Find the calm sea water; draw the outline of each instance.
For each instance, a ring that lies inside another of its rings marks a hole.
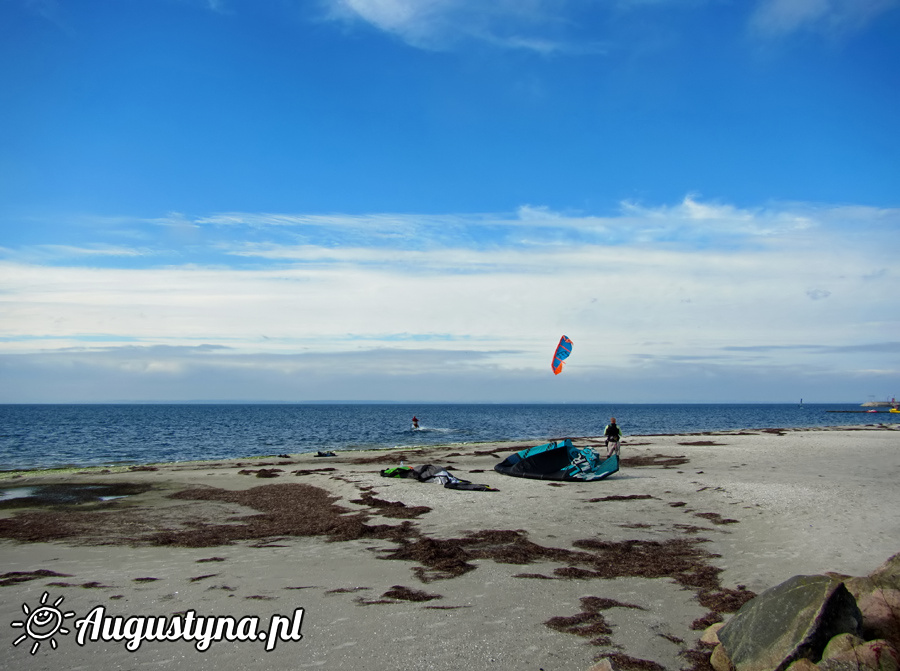
[[[688,433],[719,430],[853,425],[900,421],[900,415],[883,412],[871,414],[832,411],[860,411],[860,405],[717,404],[677,405],[493,405],[312,404],[306,405],[0,405],[0,470],[73,466],[128,464],[259,456],[289,453],[509,440],[542,442],[559,437],[600,435],[610,416],[615,416],[625,435]],[[412,415],[419,417],[421,430],[411,430]]]

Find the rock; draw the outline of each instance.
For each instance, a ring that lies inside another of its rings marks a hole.
[[[879,586],[895,589],[900,589],[900,553],[896,553],[871,573],[869,577]]]
[[[721,643],[716,646],[711,655],[710,660],[710,665],[713,667],[714,671],[734,671],[734,667],[723,645]]]
[[[875,583],[870,577],[866,576],[867,577],[853,577],[843,580],[845,587],[847,588],[858,602],[861,596],[862,595],[870,592],[877,588]]]
[[[713,644],[717,645],[721,642],[718,637],[718,631],[725,625],[722,621],[711,625],[706,629],[700,639],[700,642],[706,644]]]
[[[841,573],[833,572],[824,572],[824,575],[839,581],[843,582],[853,576],[849,576],[851,575]]]
[[[881,639],[866,642],[849,650],[837,653],[819,666],[827,671],[839,671],[839,667],[828,666],[833,662],[850,664],[855,668],[877,671],[898,671],[900,667],[900,653],[887,641]]]
[[[615,668],[612,663],[608,658],[604,658],[604,659],[592,665],[588,671],[615,671]]]
[[[853,661],[829,659],[821,661],[816,667],[820,671],[871,671]]]
[[[822,660],[833,657],[839,653],[846,652],[859,645],[866,643],[863,639],[853,634],[847,633],[837,635],[830,640],[826,646],[822,654]]]
[[[802,658],[790,664],[786,671],[819,671],[819,667],[807,658]]]
[[[866,639],[884,638],[890,641],[896,646],[900,646],[900,588],[890,586],[896,583],[892,577],[893,563],[898,555],[895,555],[870,576],[852,578],[845,581],[845,585],[855,598],[863,616],[863,634]]]
[[[863,633],[865,637],[871,639],[875,638],[886,639],[900,649],[900,589],[876,588],[872,591],[860,594],[857,598],[857,604],[862,614],[863,620]]]
[[[801,658],[818,661],[828,641],[840,633],[860,634],[862,617],[853,597],[843,584],[826,576],[801,576],[796,576],[764,592],[742,606],[736,615],[717,633],[736,671],[783,671],[793,662]]]

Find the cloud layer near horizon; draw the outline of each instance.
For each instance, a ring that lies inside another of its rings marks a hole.
[[[602,400],[617,397],[603,385],[613,379],[636,400],[715,400],[730,383],[734,400],[764,400],[767,379],[773,394],[787,384],[855,379],[864,386],[851,393],[882,395],[881,385],[898,374],[896,268],[888,239],[900,222],[900,210],[791,204],[750,210],[688,197],[674,206],[648,207],[626,202],[615,217],[588,217],[526,205],[511,214],[453,215],[325,215],[225,213],[196,217],[175,214],[151,221],[82,221],[81,240],[3,250],[0,308],[0,369],[32,392],[24,397],[7,384],[3,400],[159,400],[220,399],[315,400],[321,399],[534,400]],[[562,332],[575,340],[575,350],[561,382],[553,386],[548,360]]]

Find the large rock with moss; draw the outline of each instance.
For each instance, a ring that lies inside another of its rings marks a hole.
[[[764,592],[745,604],[738,613],[717,633],[736,671],[783,671],[793,662],[803,657],[817,662],[830,638],[843,633],[860,634],[862,617],[853,597],[841,581],[825,576],[800,576],[792,578]]]
[[[850,671],[898,671],[900,667],[900,654],[888,641],[882,640],[866,641],[848,650],[835,652],[819,663],[820,671],[842,671],[846,669]]]
[[[887,588],[900,589],[900,553],[896,553],[871,573],[869,577],[880,587]]]
[[[863,634],[866,639],[875,639],[882,638],[891,642],[895,648],[900,649],[900,553],[893,556],[866,577],[848,577],[843,580],[845,585],[854,597],[863,616]]]

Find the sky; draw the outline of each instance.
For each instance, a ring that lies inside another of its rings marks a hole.
[[[712,402],[865,402],[900,394],[900,0],[77,0],[0,0],[0,402],[309,401],[645,403]],[[575,343],[563,373],[554,376],[550,359],[562,334]]]

